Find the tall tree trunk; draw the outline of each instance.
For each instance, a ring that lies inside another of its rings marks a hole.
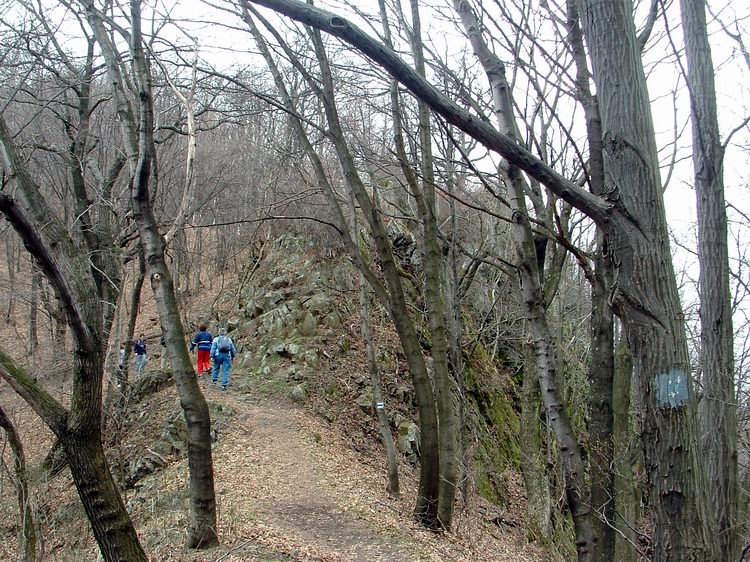
[[[423,102],[418,103],[418,119],[422,184],[413,191],[421,218],[423,232],[422,241],[424,257],[424,270],[425,280],[424,293],[427,306],[432,348],[433,375],[439,423],[440,471],[440,481],[438,503],[438,519],[443,529],[450,530],[454,511],[456,488],[460,473],[459,458],[459,427],[457,417],[455,395],[455,384],[449,372],[445,303],[443,297],[444,291],[442,249],[438,233],[435,191],[434,163],[432,153],[432,140],[429,109]],[[426,73],[422,42],[418,0],[411,0],[412,30],[412,48],[417,72],[424,77]],[[402,168],[407,164],[402,160]]]
[[[615,543],[614,520],[614,505],[613,446],[612,442],[613,422],[612,402],[613,398],[614,364],[614,323],[613,314],[608,303],[608,281],[607,276],[610,270],[607,261],[605,243],[599,235],[597,255],[595,261],[595,283],[592,288],[591,297],[591,355],[587,372],[590,391],[588,428],[589,432],[589,460],[590,502],[595,514],[596,535],[599,539],[596,548],[596,560],[613,560]]]
[[[698,255],[700,275],[701,367],[704,394],[701,405],[710,497],[718,530],[721,560],[737,559],[741,547],[738,518],[737,405],[735,394],[732,315],[729,276],[726,205],[724,195],[723,162],[724,152],[719,135],[713,65],[706,23],[705,0],[680,0],[687,63],[687,82],[691,105],[693,159],[698,220]]]
[[[19,537],[20,543],[19,558],[20,562],[36,562],[37,541],[35,521],[28,488],[28,476],[23,446],[15,426],[0,405],[0,426],[4,429],[11,448],[14,466],[15,480],[21,523],[19,527]]]
[[[449,362],[456,386],[457,396],[457,423],[459,440],[460,488],[464,510],[468,506],[471,489],[471,460],[469,452],[470,447],[466,419],[466,387],[462,341],[464,329],[462,310],[463,296],[472,282],[467,276],[467,285],[462,287],[459,273],[461,262],[458,246],[459,231],[458,226],[458,216],[455,197],[449,197],[451,233],[446,270],[447,275],[445,307],[447,319],[446,323],[449,343]],[[447,193],[453,195],[455,191],[456,173],[453,163],[455,149],[451,148],[448,157]]]
[[[614,505],[613,445],[612,441],[613,427],[614,341],[614,317],[608,301],[613,273],[613,269],[603,231],[597,226],[596,243],[597,247],[594,263],[594,276],[591,295],[591,355],[587,372],[590,390],[589,413],[590,452],[589,456],[590,502],[596,513],[595,530],[598,540],[596,557],[600,560],[613,560],[615,546]],[[590,189],[596,195],[603,196],[605,184],[601,124],[596,97],[592,93],[590,87],[590,74],[575,0],[568,0],[568,39],[576,66],[576,87],[580,101],[584,109],[589,149],[589,160],[586,172]]]
[[[662,196],[657,152],[646,82],[629,1],[580,0],[579,6],[597,88],[604,146],[605,192],[616,195],[625,212],[614,219],[615,227],[607,231],[607,241],[618,270],[613,290],[616,311],[623,321],[633,360],[639,395],[638,402],[643,411],[642,440],[654,514],[654,559],[658,561],[675,560],[706,560],[717,558],[715,535],[710,530],[704,468],[699,461],[696,401],[693,395],[684,322],[672,264]]]
[[[32,261],[31,266],[31,283],[29,303],[29,352],[32,356],[36,351],[39,344],[38,333],[38,308],[39,286],[39,273]]]
[[[335,148],[347,182],[361,208],[370,227],[389,291],[389,297],[385,297],[382,290],[379,295],[388,306],[390,314],[398,333],[414,384],[420,418],[420,480],[415,515],[421,524],[429,528],[439,528],[441,524],[438,514],[440,480],[440,444],[438,418],[432,386],[415,328],[411,318],[384,224],[378,210],[373,204],[359,175],[356,164],[345,139],[336,108],[332,78],[324,48],[318,32],[314,29],[313,38],[323,81],[323,103]]]
[[[188,430],[187,441],[191,507],[191,523],[188,535],[188,548],[207,548],[218,544],[216,508],[210,429],[210,418],[207,403],[199,387],[184,337],[185,331],[182,324],[176,292],[164,256],[165,242],[159,230],[152,209],[149,188],[153,159],[153,107],[150,71],[145,56],[141,30],[140,0],[131,0],[131,51],[133,56],[134,78],[139,92],[139,127],[138,158],[133,177],[132,194],[133,215],[139,231],[148,273],[159,313],[167,350]],[[123,126],[132,126],[131,122]]]
[[[627,347],[625,336],[621,337],[616,350],[613,386],[613,434],[614,486],[613,493],[615,512],[614,525],[618,532],[615,536],[615,547],[613,559],[619,562],[637,562],[638,556],[636,531],[639,516],[640,496],[639,484],[634,474],[640,465],[639,456],[635,450],[638,444],[634,442],[631,421],[632,358]]]

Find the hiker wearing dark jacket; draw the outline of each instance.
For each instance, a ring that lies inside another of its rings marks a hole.
[[[148,361],[148,358],[145,334],[142,333],[139,339],[133,342],[133,352],[135,355],[135,369],[137,375],[142,375],[145,370],[146,365]]]
[[[216,384],[220,367],[222,371],[222,390],[227,390],[232,362],[237,353],[234,343],[226,333],[226,329],[220,329],[219,334],[212,342],[210,354],[213,361],[212,383]]]
[[[211,333],[207,331],[207,324],[203,324],[199,326],[199,330],[195,335],[190,345],[190,351],[192,352],[197,346],[197,371],[199,375],[210,373],[210,362],[212,342],[214,338]]]

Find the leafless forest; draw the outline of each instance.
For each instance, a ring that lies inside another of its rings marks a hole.
[[[750,6],[710,0],[440,0],[326,0],[0,0],[0,256],[0,421],[4,442],[2,493],[15,512],[2,531],[21,561],[52,559],[49,521],[39,524],[39,483],[66,473],[103,560],[157,560],[121,468],[145,383],[131,369],[132,341],[145,330],[152,354],[149,370],[173,384],[184,425],[184,552],[205,552],[208,560],[228,559],[233,550],[211,555],[231,540],[220,484],[224,450],[216,446],[217,411],[187,348],[198,323],[226,328],[241,345],[230,393],[281,371],[266,358],[311,368],[304,376],[284,371],[292,385],[284,392],[303,407],[333,401],[352,370],[362,370],[361,418],[373,428],[369,440],[387,481],[382,492],[412,524],[446,539],[442,559],[465,559],[453,540],[479,541],[486,528],[466,522],[480,495],[498,510],[511,504],[513,474],[520,490],[519,536],[549,559],[637,561],[741,560],[749,550],[750,274],[746,250],[749,231]],[[374,554],[290,555],[292,559],[397,559],[393,549]],[[50,437],[41,446],[18,421],[33,414]],[[260,423],[277,411],[265,403],[242,414]],[[227,404],[244,409],[236,394]]]

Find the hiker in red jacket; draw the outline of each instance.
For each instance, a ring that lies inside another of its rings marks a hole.
[[[191,353],[197,346],[197,370],[199,375],[210,373],[210,354],[213,337],[211,333],[207,331],[207,324],[201,324],[191,343],[190,348]]]

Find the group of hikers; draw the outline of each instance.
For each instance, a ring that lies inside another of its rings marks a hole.
[[[197,372],[199,377],[211,375],[211,383],[217,385],[221,372],[221,390],[227,390],[230,380],[230,373],[232,362],[237,355],[237,351],[234,343],[227,333],[225,328],[220,328],[218,334],[215,338],[208,330],[206,323],[200,325],[190,344],[190,352],[197,352]],[[144,373],[148,359],[147,344],[145,334],[141,333],[138,339],[132,342],[132,350],[135,356],[135,374],[140,375]],[[160,343],[162,347],[161,368],[165,367],[166,347],[166,341],[162,334]],[[122,346],[119,355],[118,366],[121,371],[125,368],[125,347]],[[213,360],[213,369],[210,365]]]

